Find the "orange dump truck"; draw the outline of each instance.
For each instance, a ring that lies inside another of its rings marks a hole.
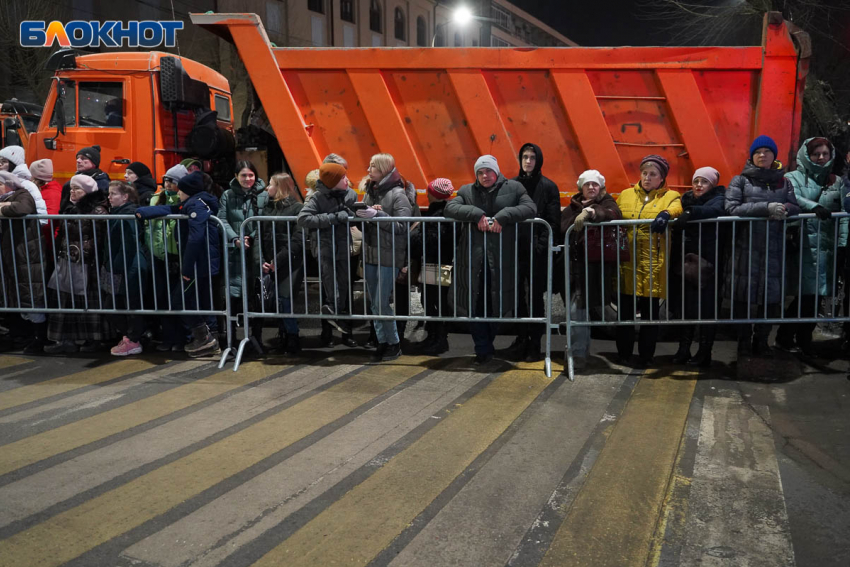
[[[270,44],[259,17],[252,14],[192,14],[192,22],[234,43],[249,73],[292,172],[300,181],[330,151],[348,159],[354,179],[364,172],[373,153],[392,152],[400,171],[420,189],[435,177],[449,177],[456,186],[473,180],[472,166],[477,155],[495,154],[503,172],[512,177],[518,171],[517,154],[523,142],[538,142],[546,157],[545,173],[559,185],[563,197],[575,191],[577,176],[587,168],[602,170],[613,193],[637,182],[640,158],[653,152],[665,156],[671,164],[670,185],[687,188],[695,168],[706,165],[717,167],[725,183],[743,167],[752,138],[761,133],[776,139],[782,162],[791,158],[798,149],[802,96],[808,65],[808,36],[773,12],[765,16],[761,47],[472,48],[274,48]]]

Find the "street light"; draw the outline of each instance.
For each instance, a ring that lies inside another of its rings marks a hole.
[[[465,6],[461,5],[453,11],[451,22],[457,26],[464,27],[471,22],[474,17],[471,11]],[[432,39],[431,47],[435,47],[435,40],[440,26],[444,26],[450,23],[449,20],[436,25]]]

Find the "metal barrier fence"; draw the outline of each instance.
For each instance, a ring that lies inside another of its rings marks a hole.
[[[844,248],[847,243],[848,213],[833,213],[829,219],[821,220],[811,213],[779,220],[760,218],[723,217],[689,221],[683,226],[667,227],[663,233],[651,233],[651,220],[625,220],[585,225],[580,233],[571,225],[565,236],[565,300],[567,304],[565,370],[570,379],[574,379],[573,342],[578,338],[589,344],[589,328],[603,326],[757,324],[808,323],[850,321],[850,316],[836,314],[837,303],[843,296],[839,289],[845,266]],[[828,299],[828,313],[821,313],[821,299]],[[586,327],[585,335],[580,337],[575,332]],[[640,299],[645,299],[643,309],[637,307]]]
[[[246,346],[256,340],[251,334],[251,319],[320,319],[350,322],[404,321],[537,324],[544,328],[539,332],[545,339],[545,373],[551,377],[552,275],[553,238],[550,226],[541,219],[529,220],[514,226],[506,226],[501,233],[480,232],[474,224],[438,217],[378,217],[370,219],[353,218],[347,223],[315,227],[299,227],[296,217],[255,216],[244,220],[240,230],[240,242],[253,241],[252,248],[242,254],[244,337],[239,346],[234,369],[238,369]],[[416,287],[420,289],[423,305],[430,306],[423,314],[399,313],[398,305],[401,295],[411,298]],[[298,275],[312,257],[318,264],[318,286]],[[351,255],[359,248],[361,268],[365,277],[362,282],[353,274]],[[495,282],[489,268],[473,277],[473,266],[490,266],[500,276]],[[359,301],[355,299],[355,283],[379,292],[369,294],[365,288]],[[256,269],[263,264],[276,264],[275,269],[263,274]],[[366,297],[381,296],[369,313]],[[490,290],[477,301],[473,287]],[[523,312],[525,286],[530,298],[527,313]],[[409,275],[400,283],[395,279],[404,267]],[[389,307],[388,294],[395,294],[394,308]],[[355,301],[362,305],[362,313],[354,313]],[[487,250],[486,263],[481,250]]]
[[[184,249],[183,236],[175,224],[188,219],[183,215],[169,215],[142,222],[132,215],[75,214],[71,215],[29,215],[23,218],[0,218],[0,281],[2,285],[0,312],[45,316],[64,314],[90,314],[96,316],[172,316],[223,317],[226,324],[227,345],[222,351],[219,368],[224,366],[233,344],[230,296],[226,292],[220,301],[222,308],[214,309],[217,296],[210,277],[204,290],[194,285],[194,301],[184,301],[181,269]],[[218,229],[216,234],[210,234],[209,225],[205,230],[203,246],[207,255],[207,265],[211,264],[210,239],[222,239],[221,263],[224,282],[229,281],[228,253],[223,225],[218,218],[211,216]],[[209,292],[209,309],[202,308],[202,297]],[[196,263],[193,283],[199,281]],[[162,257],[156,257],[153,250],[162,250]],[[187,308],[186,303],[194,304],[195,308]],[[154,240],[162,244],[155,248]]]

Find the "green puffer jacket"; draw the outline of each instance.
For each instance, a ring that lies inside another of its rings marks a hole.
[[[176,229],[178,220],[152,220],[146,222],[145,241],[145,246],[152,246],[152,255],[159,260],[166,260],[166,254],[177,255],[179,251],[177,234]],[[180,204],[180,199],[177,192],[170,192],[162,190],[151,197],[150,206],[166,205],[171,206]]]
[[[230,278],[229,285],[231,297],[242,297],[241,247],[236,247],[234,241],[239,238],[241,225],[249,217],[262,215],[269,201],[264,182],[259,178],[252,188],[246,191],[239,183],[235,177],[220,199],[219,219],[224,223],[229,259],[229,270]],[[261,272],[260,246],[258,242],[260,235],[257,223],[251,223],[246,229],[245,235],[254,237],[254,245],[247,250],[246,265],[250,276],[257,277]]]
[[[803,295],[832,295],[834,277],[833,273],[836,231],[837,222],[838,247],[846,246],[848,237],[848,218],[824,220],[810,219],[800,221],[802,226],[802,287],[799,293]],[[830,174],[835,157],[835,150],[831,147],[832,155],[830,161],[822,166],[812,163],[808,154],[807,145],[813,138],[804,141],[797,155],[797,170],[784,176],[792,182],[797,201],[803,213],[811,213],[818,204],[831,212],[842,212],[844,195],[846,191],[843,178]],[[786,269],[791,276],[788,282],[795,288],[799,277],[797,270],[801,260],[798,256]]]

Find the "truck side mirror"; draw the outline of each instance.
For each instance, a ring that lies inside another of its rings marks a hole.
[[[18,132],[18,129],[20,125],[17,118],[10,117],[3,120],[3,126],[4,133],[3,137],[5,146],[15,145],[20,146],[22,145],[20,136]]]

